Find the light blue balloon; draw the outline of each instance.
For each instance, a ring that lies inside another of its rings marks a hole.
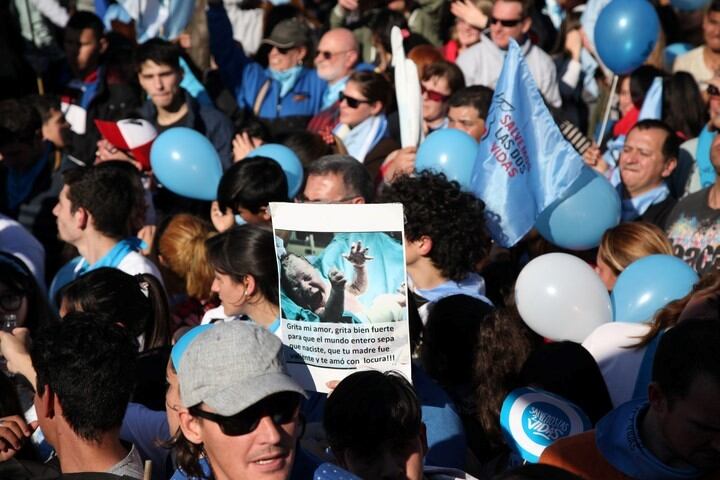
[[[621,217],[621,201],[614,187],[604,177],[588,167],[584,167],[579,177],[562,197],[554,202],[543,211],[536,221],[535,227],[544,238],[557,246],[572,250],[586,250],[597,246],[606,230],[619,224]]]
[[[639,323],[651,321],[657,311],[670,302],[681,298],[688,294],[699,278],[693,269],[680,259],[670,255],[651,255],[642,258],[632,263],[619,275],[611,294],[611,300],[614,321],[635,323]]]
[[[709,0],[671,0],[671,5],[679,10],[686,11],[691,11],[698,10],[706,6],[709,2]]]
[[[222,167],[219,156],[211,142],[204,136],[195,130],[184,127],[173,127],[158,135],[151,148],[150,159],[154,175],[166,188],[179,195],[191,198],[210,201],[216,199],[217,189],[222,173]]]
[[[643,64],[652,51],[657,40],[659,29],[659,20],[654,8],[647,0],[614,0],[601,10],[596,23],[594,33],[595,45],[599,56],[602,61],[610,70],[619,75],[628,74]]]
[[[428,170],[438,173],[444,173],[449,180],[457,181],[464,191],[470,191],[472,170],[477,156],[478,144],[473,137],[461,130],[446,128],[431,133],[421,144],[417,150],[415,168],[417,172]]]
[[[293,150],[281,144],[264,144],[251,151],[248,157],[252,157],[261,156],[270,158],[279,163],[285,173],[287,179],[289,198],[292,199],[297,196],[303,183],[304,171],[300,160]]]

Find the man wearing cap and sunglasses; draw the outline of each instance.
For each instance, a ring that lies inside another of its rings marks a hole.
[[[305,128],[310,118],[321,110],[327,82],[318,76],[317,71],[303,66],[310,41],[308,27],[297,18],[283,20],[274,27],[270,35],[262,42],[272,46],[268,59],[268,67],[264,68],[246,56],[242,48],[238,48],[233,39],[232,27],[221,0],[209,0],[207,18],[210,35],[210,49],[218,65],[224,83],[234,94],[240,107],[252,111],[269,126],[273,134]]]
[[[304,428],[299,406],[306,393],[286,372],[282,355],[282,343],[277,337],[263,328],[248,322],[230,322],[217,324],[197,335],[187,347],[180,362],[178,373],[181,400],[184,407],[179,412],[180,427],[184,438],[179,439],[179,451],[190,451],[191,455],[178,455],[179,467],[194,476],[200,467],[200,453],[204,453],[212,471],[211,478],[219,480],[310,478],[317,464],[300,452],[297,445]]]
[[[494,89],[502,68],[506,51],[512,38],[516,40],[521,47],[530,71],[546,103],[555,108],[559,108],[562,103],[559,91],[556,68],[550,56],[540,48],[532,44],[528,36],[532,23],[529,13],[531,6],[530,0],[494,0],[491,15],[488,20],[490,37],[483,33],[480,41],[460,54],[456,62],[463,72],[467,85],[483,85]]]

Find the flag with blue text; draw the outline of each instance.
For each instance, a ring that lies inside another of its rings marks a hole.
[[[579,154],[563,136],[547,108],[526,64],[521,50],[515,41],[512,40],[497,84],[486,122],[486,131],[480,143],[471,181],[473,193],[486,203],[486,221],[493,240],[505,247],[514,245],[532,228],[538,215],[555,200],[559,198],[578,177],[583,166],[583,160]]]

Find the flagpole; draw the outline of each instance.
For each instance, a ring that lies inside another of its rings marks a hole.
[[[601,129],[598,135],[597,145],[601,147],[604,137],[605,131],[609,118],[610,111],[612,106],[615,92],[617,87],[618,79],[618,75],[614,74],[610,91],[604,115]]]

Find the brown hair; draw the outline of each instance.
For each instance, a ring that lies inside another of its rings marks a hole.
[[[391,85],[385,77],[379,73],[364,71],[356,71],[350,75],[348,82],[354,82],[358,87],[361,92],[369,102],[380,102],[383,106],[383,110],[387,110],[391,100],[391,95],[393,90]]]
[[[418,77],[423,79],[424,72],[426,67],[431,64],[445,59],[439,49],[432,45],[428,44],[422,44],[414,47],[408,52],[407,57],[415,63],[418,71]]]
[[[451,95],[457,91],[465,87],[465,82],[463,74],[459,67],[452,63],[442,60],[444,61],[435,62],[425,67],[421,80],[426,81],[434,77],[438,77],[446,79]]]
[[[499,420],[502,403],[509,392],[518,386],[519,374],[527,358],[543,340],[526,325],[515,307],[493,310],[479,325],[477,348],[475,359],[474,377],[476,405],[475,417],[482,427],[491,446],[496,447],[503,444],[503,437]]]
[[[658,227],[652,224],[643,222],[630,222],[621,224],[606,231],[603,235],[598,251],[598,258],[609,267],[617,277],[629,264],[638,259],[653,254],[663,254],[672,255],[672,245],[663,231]]]
[[[214,271],[208,261],[205,241],[215,234],[207,223],[198,217],[188,214],[178,214],[171,219],[159,240],[158,249],[164,264],[175,274],[185,281],[185,289],[189,295],[198,299],[208,299],[211,295],[211,287],[214,276]]]
[[[717,297],[720,293],[720,272],[714,271],[705,275],[694,285],[692,290],[683,298],[670,302],[656,314],[650,326],[650,330],[641,338],[638,343],[630,348],[640,348],[646,346],[661,332],[674,326],[679,322],[681,315],[691,300],[707,301],[713,297]]]

